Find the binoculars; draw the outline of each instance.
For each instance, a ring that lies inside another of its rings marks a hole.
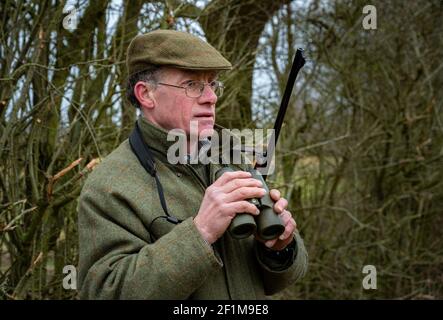
[[[257,198],[249,199],[248,201],[254,204],[259,209],[260,213],[259,215],[255,217],[248,213],[237,213],[237,214],[232,221],[229,227],[229,231],[232,237],[238,239],[242,239],[248,237],[256,231],[259,237],[265,240],[269,240],[274,239],[281,235],[284,232],[285,228],[278,215],[273,209],[274,203],[270,196],[268,188],[261,174],[253,168],[247,171],[250,172],[253,178],[261,181],[266,192],[266,193],[261,199]],[[225,167],[216,171],[215,178],[218,179],[224,172],[235,171],[231,168]]]

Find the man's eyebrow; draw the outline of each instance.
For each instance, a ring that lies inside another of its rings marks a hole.
[[[199,76],[199,72],[198,71],[192,72],[194,71],[187,71],[183,72],[182,76],[180,76],[179,81],[180,83],[191,80],[195,80],[195,78]],[[205,74],[212,80],[217,80],[218,78],[218,72],[214,72],[209,72]]]
[[[180,78],[179,82],[178,83],[182,84],[187,83],[195,80],[191,79],[189,78],[191,77],[187,76],[185,77]]]
[[[184,72],[183,72],[181,76],[179,78],[179,82],[184,82],[182,81],[191,80],[189,79],[195,77],[196,73],[195,72],[191,72],[188,71]]]

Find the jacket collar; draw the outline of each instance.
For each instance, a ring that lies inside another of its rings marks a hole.
[[[164,163],[169,163],[167,159],[167,152],[170,146],[174,144],[177,140],[169,141],[167,140],[168,132],[164,129],[156,126],[147,120],[141,115],[140,115],[137,121],[144,140],[153,152],[155,158]],[[212,163],[214,162],[209,161],[209,184],[212,184],[216,179],[216,172],[226,165],[219,162]],[[227,129],[220,125],[216,124],[213,126],[220,138],[223,135],[222,130]],[[218,141],[223,144],[217,148],[220,155],[222,151],[225,150],[224,141]],[[237,167],[242,170],[248,170],[247,166],[243,164],[238,164]],[[192,164],[191,167],[200,167],[204,164],[199,163],[197,164]],[[179,163],[175,165],[177,169],[182,166],[179,161]],[[212,145],[211,150],[215,147]]]
[[[169,141],[167,140],[168,132],[164,129],[155,125],[149,121],[141,115],[140,115],[137,121],[138,125],[140,129],[144,140],[148,145],[150,149],[153,149],[159,153],[166,156],[167,152],[170,146],[174,144],[176,140]]]
[[[168,150],[171,146],[175,144],[178,138],[174,137],[171,141],[168,141],[168,131],[162,128],[155,125],[144,117],[140,115],[137,120],[138,125],[141,131],[144,141],[148,144],[149,148],[154,150],[160,157],[161,161],[167,161],[167,154]],[[218,133],[220,138],[222,135],[222,129],[227,129],[222,126],[215,123],[214,130]],[[187,139],[184,134],[174,133],[175,136],[179,136],[183,139]],[[199,148],[203,145],[199,142]]]

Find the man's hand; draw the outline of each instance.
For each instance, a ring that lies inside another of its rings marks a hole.
[[[274,205],[274,211],[278,213],[285,227],[285,229],[281,236],[278,238],[266,241],[256,236],[256,240],[261,242],[265,244],[269,248],[273,250],[280,250],[284,249],[287,245],[291,243],[293,239],[293,234],[296,229],[296,223],[292,216],[292,214],[288,211],[286,209],[288,205],[288,201],[284,198],[281,198],[281,195],[279,191],[273,188],[270,192],[270,196],[272,200],[276,202]]]
[[[198,213],[194,220],[195,225],[205,240],[210,244],[214,243],[217,239],[221,237],[226,230],[237,213],[249,213],[257,216],[259,212],[256,206],[245,200],[252,198],[262,198],[266,192],[259,180],[252,178],[250,172],[240,171],[233,171],[231,172],[226,172],[211,185],[207,188]]]

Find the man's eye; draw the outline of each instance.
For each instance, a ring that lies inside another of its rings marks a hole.
[[[188,80],[180,83],[182,84],[180,85],[184,86],[188,86],[194,82],[193,80]]]
[[[199,82],[194,81],[190,81],[186,83],[186,86],[190,88],[197,88],[199,84],[197,83]]]

